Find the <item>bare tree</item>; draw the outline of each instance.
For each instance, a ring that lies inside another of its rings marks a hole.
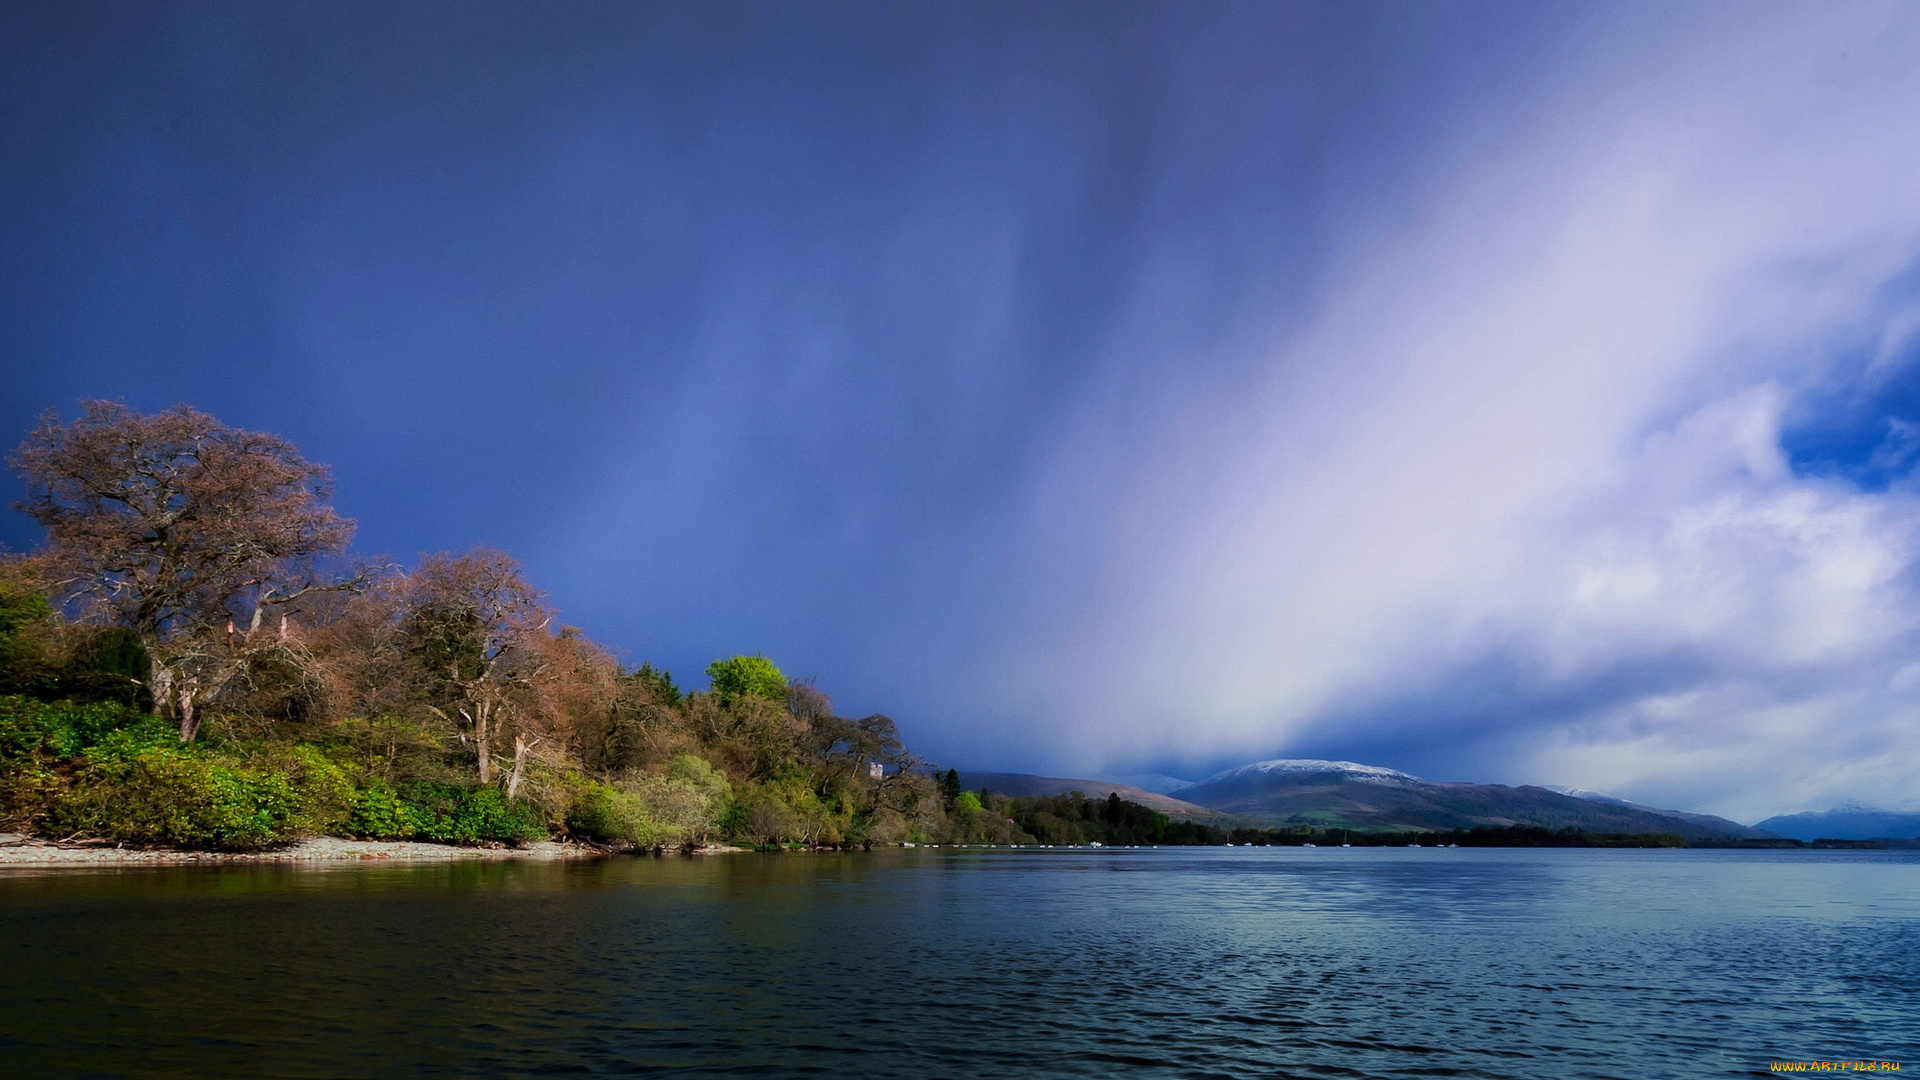
[[[519,721],[550,709],[552,660],[548,627],[554,618],[541,593],[523,580],[518,563],[504,552],[477,548],[466,555],[427,555],[406,586],[404,625],[410,647],[428,677],[432,694],[444,704],[429,707],[449,720],[448,708],[460,718],[463,739],[471,739],[481,783],[490,783],[493,776],[492,743],[495,736],[511,733],[521,736],[516,749],[517,762],[522,761],[529,746]]]
[[[316,591],[353,587],[361,578],[326,574],[327,559],[344,551],[354,527],[326,503],[331,491],[327,468],[305,461],[291,443],[277,436],[233,428],[184,405],[148,417],[117,403],[94,400],[69,424],[50,411],[9,459],[29,496],[17,506],[47,529],[46,561],[61,599],[92,617],[130,627],[148,650],[152,666],[149,686],[157,711],[171,709],[180,717],[182,741],[191,741],[198,728],[197,707],[216,695],[266,649],[286,653],[290,637],[284,624],[260,635],[268,613]]]

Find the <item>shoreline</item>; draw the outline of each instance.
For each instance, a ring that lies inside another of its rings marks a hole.
[[[0,873],[10,869],[214,865],[262,865],[287,866],[352,865],[369,863],[420,864],[478,861],[556,861],[604,858],[637,853],[582,844],[542,841],[519,847],[471,847],[415,841],[377,841],[318,836],[269,850],[246,852],[197,851],[165,848],[126,848],[94,844],[63,843],[14,834],[0,834]],[[747,850],[725,845],[711,845],[693,850],[690,854],[721,854]]]

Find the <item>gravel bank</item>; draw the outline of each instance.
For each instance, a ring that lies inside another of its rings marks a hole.
[[[517,848],[479,848],[417,842],[359,841],[327,837],[311,839],[267,851],[239,853],[200,852],[163,849],[130,849],[95,845],[59,844],[14,834],[0,834],[0,869],[19,867],[183,865],[215,863],[301,864],[368,862],[378,861],[404,863],[482,860],[550,860],[603,857],[612,854],[605,848],[543,841]]]

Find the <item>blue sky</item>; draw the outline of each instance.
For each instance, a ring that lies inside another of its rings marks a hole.
[[[1203,772],[1263,756],[1341,755],[1439,778],[1566,784],[1747,818],[1847,801],[1920,805],[1920,501],[1920,297],[1920,13],[1908,5],[632,4],[595,5],[7,5],[0,36],[0,429],[96,395],[152,410],[185,401],[235,424],[284,433],[336,470],[339,506],[360,520],[359,547],[402,557],[483,542],[518,553],[572,624],[687,677],[716,655],[759,650],[832,691],[844,711],[888,711],[925,755],[965,766],[1062,773]],[[0,541],[32,546],[31,523],[9,514]]]

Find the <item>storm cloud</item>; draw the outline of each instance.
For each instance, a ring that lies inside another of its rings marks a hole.
[[[341,504],[377,551],[507,545],[588,633],[685,674],[730,651],[764,651],[857,711],[887,710],[930,758],[983,769],[1194,774],[1257,757],[1335,755],[1444,779],[1558,783],[1746,819],[1851,801],[1920,806],[1920,591],[1920,371],[1920,16],[1909,6],[1100,6],[764,6],[251,10],[14,8],[7,16],[0,221],[1,419],[20,431],[38,410],[100,395],[151,408],[186,400],[231,422],[283,432],[338,471]]]

